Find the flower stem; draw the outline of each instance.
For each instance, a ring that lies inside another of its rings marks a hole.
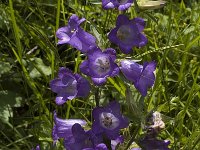
[[[96,107],[100,106],[99,105],[99,98],[100,100],[99,93],[99,88],[97,86],[95,92],[95,97]]]

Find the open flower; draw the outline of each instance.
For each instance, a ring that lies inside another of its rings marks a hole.
[[[128,121],[125,117],[121,115],[120,110],[120,105],[117,101],[113,101],[109,103],[108,106],[104,107],[98,107],[94,108],[92,113],[94,120],[92,127],[93,132],[96,134],[103,134],[107,136],[107,138],[111,139],[112,140],[116,140],[119,136],[119,130],[128,126]]]
[[[114,29],[112,29],[108,36],[110,41],[114,43],[119,46],[122,51],[122,52],[126,54],[131,52],[133,46],[134,47],[141,47],[147,44],[147,38],[141,32],[143,31],[145,24],[144,20],[141,18],[135,18],[131,20],[130,20],[124,15],[119,15],[117,19],[116,26]]]
[[[77,17],[74,13],[70,18],[68,24],[68,26],[62,27],[57,30],[56,35],[58,38],[58,44],[69,44],[73,47],[79,50],[84,53],[85,53],[93,47],[96,46],[96,38],[90,34],[86,32],[82,29],[80,28],[80,24],[85,21],[85,18],[83,18],[79,20],[78,15]]]
[[[71,100],[76,97],[85,97],[89,94],[90,90],[90,85],[88,81],[84,78],[78,74],[73,74],[69,69],[62,67],[59,69],[58,78],[54,79],[50,81],[50,87],[53,92],[57,93],[56,101],[55,99],[57,105],[61,105],[65,103],[67,100]]]
[[[154,83],[155,79],[154,70],[155,72],[156,67],[156,63],[154,61],[150,62],[145,62],[143,66],[136,63],[136,62],[129,60],[125,60],[121,61],[121,66],[120,68],[125,77],[132,82],[137,90],[144,96],[146,96],[148,88],[152,87]]]
[[[57,117],[56,110],[54,113],[54,123],[55,123],[53,128],[52,131],[52,136],[55,143],[59,138],[64,138],[64,139],[68,138],[72,138],[73,134],[72,133],[72,126],[77,123],[77,124],[82,125],[83,125],[83,126],[87,124],[86,121],[85,121],[81,119],[62,119]]]
[[[80,66],[80,68],[81,72],[91,77],[95,85],[101,85],[105,83],[106,82],[106,78],[110,76],[112,77],[118,75],[119,71],[119,69],[116,63],[114,62],[116,58],[116,53],[114,49],[110,48],[106,49],[103,53],[99,48],[96,47],[96,48],[87,53],[88,59],[89,60],[85,60]]]
[[[133,0],[102,0],[102,6],[104,9],[117,8],[121,11],[125,10],[129,8],[133,2]]]

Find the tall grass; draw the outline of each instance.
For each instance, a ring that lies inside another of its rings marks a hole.
[[[65,66],[71,69],[75,72],[79,72],[79,65],[85,58],[85,56],[68,45],[56,46],[57,40],[55,33],[58,28],[66,25],[68,19],[71,14],[76,14],[87,19],[82,27],[92,34],[96,36],[99,46],[104,49],[111,46],[110,42],[107,39],[107,34],[115,25],[116,17],[121,13],[116,10],[103,11],[99,0],[85,0],[83,1],[71,0],[66,1],[62,0],[55,1],[49,0],[28,1],[9,0],[1,2],[0,7],[0,30],[1,34],[0,47],[0,149],[4,150],[11,149],[21,150],[22,149],[30,149],[38,144],[45,149],[63,149],[62,145],[58,144],[56,148],[52,146],[51,130],[53,125],[52,112],[56,109],[63,118],[82,118],[86,120],[91,124],[91,110],[95,103],[95,91],[98,89],[92,89],[91,95],[86,99],[77,98],[60,107],[56,106],[54,100],[55,97],[50,90],[49,85],[49,81],[54,78],[60,66]],[[196,1],[186,2],[185,4],[183,0],[180,2],[169,1],[163,9],[143,11],[136,11],[133,7],[126,12],[132,17],[139,16],[144,18],[147,24],[144,32],[147,36],[149,41],[147,46],[140,49],[135,48],[133,54],[127,57],[137,60],[154,60],[157,62],[156,77],[156,81],[148,96],[142,99],[140,95],[132,86],[126,87],[123,77],[109,78],[108,84],[100,89],[100,104],[111,98],[117,98],[123,105],[124,113],[133,121],[127,130],[124,131],[126,138],[122,149],[131,144],[134,139],[141,133],[140,123],[144,120],[143,115],[153,110],[161,111],[166,124],[166,129],[159,135],[164,139],[169,139],[171,142],[170,147],[174,150],[196,150],[200,149],[200,60],[200,4]],[[126,102],[133,106],[134,101],[144,101],[147,108],[145,112],[139,112],[135,109],[127,108]],[[132,93],[128,99],[126,95],[127,89]],[[117,57],[124,58],[123,53]],[[137,118],[140,113],[141,117]]]

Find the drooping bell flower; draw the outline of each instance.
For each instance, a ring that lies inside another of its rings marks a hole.
[[[100,49],[96,47],[97,48],[95,48],[87,53],[88,60],[85,60],[80,66],[80,68],[81,72],[91,77],[95,85],[101,85],[105,83],[107,78],[108,77],[110,76],[113,77],[119,74],[119,68],[115,62],[114,62],[116,58],[116,53],[114,49],[110,48],[109,48],[102,52],[101,49]]]
[[[84,120],[80,119],[62,119],[57,117],[56,110],[54,113],[54,123],[55,123],[53,128],[52,131],[52,137],[54,141],[54,143],[60,138],[64,138],[64,139],[68,138],[72,138],[73,134],[72,133],[72,126],[77,123],[78,124],[83,126],[87,124],[88,123]]]
[[[123,53],[127,54],[131,52],[133,47],[141,47],[147,44],[147,40],[148,41],[146,37],[142,32],[144,30],[145,24],[144,20],[141,18],[135,18],[131,20],[129,20],[127,16],[123,15],[119,15],[116,22],[116,27],[113,29],[111,31],[108,36],[110,41],[119,46],[119,47]]]
[[[67,100],[71,100],[76,97],[85,97],[89,94],[90,90],[90,85],[88,81],[84,78],[78,74],[73,74],[72,71],[64,67],[59,68],[58,77],[50,81],[50,87],[53,92],[57,93],[56,101],[55,99],[57,105],[61,105],[65,103]]]
[[[81,23],[85,21],[85,18],[79,19],[77,15],[73,14],[70,18],[68,22],[68,25],[64,27],[59,28],[56,33],[56,35],[58,38],[58,44],[69,44],[73,47],[82,52],[85,53],[91,49],[91,48],[96,46],[96,38],[92,35],[84,31],[80,26]]]
[[[90,133],[91,133],[89,129],[89,131],[85,131],[81,126],[81,125],[77,123],[73,125],[71,130],[72,134],[72,137],[68,137],[64,139],[64,145],[67,150],[108,150],[105,144],[101,143],[93,143],[93,141]]]
[[[128,122],[127,118],[124,117],[120,112],[120,104],[116,101],[112,101],[105,107],[98,107],[94,108],[92,113],[94,120],[92,127],[92,129],[95,134],[99,134],[106,135],[107,138],[111,140],[114,140],[118,138],[119,137],[119,133],[120,129],[126,128],[127,127],[129,122]]]
[[[125,10],[129,8],[133,2],[133,0],[102,0],[102,5],[103,9],[106,9],[117,8],[121,11]]]
[[[156,68],[156,64],[155,61],[147,62],[144,63],[143,66],[131,60],[124,60],[122,61],[121,62],[121,66],[120,68],[125,77],[133,83],[135,87],[142,95],[142,96],[146,96],[148,88],[152,87],[154,83],[155,79],[155,77],[154,72]]]

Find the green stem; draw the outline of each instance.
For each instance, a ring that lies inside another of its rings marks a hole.
[[[100,88],[96,87],[95,96],[96,107],[100,106],[99,105],[99,99],[100,101],[99,93],[99,89]]]
[[[23,52],[20,40],[19,32],[20,34],[19,29],[16,22],[14,11],[13,7],[13,3],[12,0],[9,0],[9,5],[11,17],[11,20],[13,28],[14,35],[17,49],[19,58],[20,58],[21,61],[22,59],[22,50]]]
[[[58,0],[57,3],[57,7],[56,20],[56,25],[55,30],[57,30],[59,26],[60,14],[60,4],[61,6],[60,0]],[[56,41],[57,44],[57,39],[55,39]]]

